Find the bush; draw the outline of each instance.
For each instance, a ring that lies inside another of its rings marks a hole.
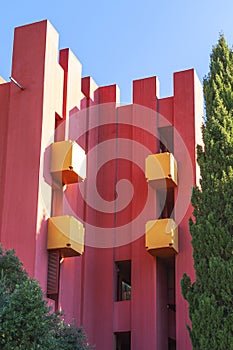
[[[36,349],[45,350],[70,349],[87,350],[91,349],[86,336],[82,328],[66,324],[61,314],[52,313],[45,300],[40,285],[33,278],[29,278],[26,272],[22,268],[22,264],[13,251],[4,251],[0,245],[0,348],[4,350],[32,350]]]

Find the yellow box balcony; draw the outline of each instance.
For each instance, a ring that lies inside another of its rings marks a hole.
[[[61,257],[67,257],[78,256],[82,254],[84,250],[84,229],[83,224],[76,219],[72,216],[59,216],[55,217],[48,218],[48,231],[47,250],[60,250]]]
[[[86,178],[86,157],[85,152],[76,142],[68,140],[66,141],[56,142],[52,144],[51,155],[51,167],[50,171],[55,182],[62,185],[76,183],[82,181]]]
[[[146,158],[146,177],[150,185],[155,189],[168,188],[177,186],[177,163],[172,153],[164,152],[166,153],[162,153],[150,155]]]
[[[163,257],[168,257],[174,255],[178,253],[178,228],[173,219],[165,219],[153,220],[146,222],[146,248],[149,253],[154,256]]]

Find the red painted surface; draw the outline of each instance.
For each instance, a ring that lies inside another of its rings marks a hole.
[[[176,312],[167,309],[168,299],[168,288],[167,261],[156,259],[147,252],[145,246],[145,222],[140,224],[141,236],[135,236],[137,226],[133,221],[127,233],[133,242],[117,248],[118,238],[117,233],[120,227],[138,216],[148,195],[150,199],[147,214],[150,220],[156,219],[156,192],[147,184],[143,170],[133,162],[135,155],[145,158],[143,151],[132,144],[123,150],[130,160],[120,159],[118,155],[122,150],[120,141],[126,139],[146,147],[148,154],[159,152],[159,132],[166,134],[168,126],[173,126],[180,134],[191,159],[193,180],[192,185],[196,182],[196,167],[195,146],[199,136],[198,129],[201,125],[201,116],[195,106],[200,103],[196,92],[199,88],[193,69],[174,74],[174,96],[159,99],[158,82],[156,77],[133,81],[133,105],[117,107],[119,92],[117,85],[98,87],[90,77],[81,78],[81,65],[69,49],[61,50],[58,56],[58,35],[47,20],[18,28],[15,32],[12,75],[26,89],[22,91],[12,83],[0,84],[0,187],[0,236],[2,244],[7,248],[14,247],[29,274],[39,280],[45,292],[47,281],[47,216],[76,213],[86,224],[86,242],[95,236],[87,224],[115,229],[111,248],[85,246],[84,256],[65,259],[60,267],[60,281],[59,306],[65,313],[68,321],[75,319],[77,324],[84,325],[91,343],[96,344],[96,350],[108,350],[113,348],[115,332],[131,331],[131,350],[168,350],[168,337],[176,338],[177,350],[190,350],[191,346],[186,327],[188,320],[187,305],[180,292],[180,280],[184,272],[194,277],[188,220],[192,213],[190,204],[179,223],[179,253],[175,258],[175,277]],[[66,119],[67,123],[56,136],[60,140],[67,138],[74,139],[90,154],[96,146],[111,141],[111,146],[98,151],[96,157],[87,156],[87,178],[84,183],[68,185],[65,190],[51,188],[38,173],[43,173],[44,158],[44,152],[53,141],[56,120]],[[114,209],[112,202],[116,197],[116,184],[122,179],[128,179],[134,187],[133,202],[118,212],[105,213],[95,210],[88,204],[93,196],[92,184],[97,165],[109,157],[113,157],[99,171],[96,181],[100,196],[107,201],[105,209]],[[115,297],[116,282],[115,273],[115,261],[131,260],[131,300],[116,302]],[[174,136],[174,155],[178,162],[179,183],[174,196],[179,199],[179,191],[190,200],[190,180],[187,176],[185,155],[178,138]],[[137,125],[138,119],[143,127],[147,123],[146,116],[155,116],[150,132]],[[46,188],[49,199],[46,207],[41,197],[41,180]],[[179,207],[175,213],[175,221],[179,216]],[[167,119],[162,120],[157,111]],[[81,127],[84,131],[77,137]],[[85,194],[85,202],[82,197],[82,190]]]
[[[172,97],[167,97],[169,98],[164,98],[160,99],[159,104],[159,113],[164,116],[165,116],[167,121],[173,125],[173,119],[174,111],[173,113],[174,107],[174,98]],[[159,127],[166,126],[167,125],[160,124]]]
[[[8,121],[9,105],[10,85],[9,83],[5,83],[0,85],[0,107],[1,105],[0,112],[0,149],[2,150],[0,153],[0,189],[1,187],[0,195],[0,238],[2,242],[2,216],[4,200],[5,190],[5,179],[6,175],[5,171],[6,163],[6,153],[7,139]]]
[[[6,248],[15,248],[18,255],[23,261],[26,268],[30,275],[34,275],[36,244],[37,209],[38,193],[38,179],[42,122],[43,97],[45,45],[46,31],[46,22],[42,22],[37,24],[16,29],[13,53],[12,76],[26,88],[23,92],[18,87],[11,83],[8,120],[7,141],[6,151],[7,155],[5,169],[5,190],[2,219],[2,242]]]
[[[114,332],[123,332],[130,331],[131,329],[131,303],[128,299],[127,301],[123,301],[115,302],[114,305],[114,313],[113,311],[114,317],[114,322],[113,326]]]
[[[195,176],[196,165],[195,162],[195,124],[194,105],[199,102],[195,100],[195,91],[194,69],[182,72],[176,73],[174,77],[174,124],[176,128],[181,135],[189,152],[193,167],[194,185],[196,181]],[[183,350],[191,348],[190,340],[185,326],[189,321],[188,319],[187,304],[182,297],[180,287],[180,281],[185,270],[185,272],[194,280],[194,271],[191,256],[192,256],[191,237],[189,230],[188,221],[192,214],[192,208],[190,207],[179,226],[179,248],[180,252],[176,258],[176,301],[177,309],[176,313],[177,329],[177,348]],[[176,140],[174,140],[174,155],[179,161],[180,172],[184,172],[186,164],[183,155],[182,150],[176,147]],[[186,189],[185,178],[182,184],[184,187],[184,193],[188,193],[189,189]],[[196,121],[201,125],[201,115],[200,119]]]

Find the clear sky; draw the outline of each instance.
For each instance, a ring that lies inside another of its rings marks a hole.
[[[69,47],[79,59],[83,66],[83,76],[91,75],[98,85],[104,85],[117,83],[121,90],[121,102],[126,103],[131,103],[131,92],[132,80],[155,75],[159,76],[161,97],[172,95],[172,76],[173,72],[194,67],[201,81],[204,75],[208,73],[209,59],[212,45],[216,44],[220,32],[223,32],[229,45],[232,46],[233,40],[233,0],[218,1],[214,0],[143,0],[103,0],[93,1],[65,0],[44,0],[36,1],[22,0],[20,1],[5,1],[1,4],[0,25],[0,75],[7,80],[10,75],[14,27],[48,18],[60,35],[60,48]]]

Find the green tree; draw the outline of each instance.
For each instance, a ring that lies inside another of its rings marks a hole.
[[[25,270],[22,269],[22,264],[12,251],[4,251],[0,245],[0,349],[7,350],[32,350],[36,349],[47,350],[68,349],[88,350],[92,348],[88,344],[86,336],[82,329],[73,325],[67,325],[60,314],[51,313],[43,296],[42,290],[39,285],[33,278],[29,278]]]
[[[189,305],[189,315],[193,327],[188,327],[194,350],[220,350],[233,349],[233,52],[228,46],[223,35],[221,35],[217,44],[212,50],[209,73],[204,80],[204,94],[206,105],[206,117],[202,131],[204,147],[197,146],[198,163],[201,173],[201,188],[197,187],[193,189],[192,199],[194,220],[190,219],[190,230],[192,237],[193,254],[196,279],[193,284],[185,273],[181,282],[182,292]]]
[[[49,320],[50,316],[45,302],[43,299],[43,294],[38,284],[32,279],[29,278],[20,284],[17,284],[13,292],[9,295],[9,290],[5,289],[3,284],[4,305],[0,312],[0,329],[1,335],[0,342],[1,348],[5,350],[32,349],[55,349],[56,344],[50,324]]]
[[[62,318],[62,317],[58,315],[59,316],[55,316],[55,322],[53,322],[53,328],[55,331],[55,338],[57,342],[59,345],[59,350],[85,350],[94,349],[88,343],[88,341],[86,335],[81,327],[76,327],[72,324],[66,324]]]

